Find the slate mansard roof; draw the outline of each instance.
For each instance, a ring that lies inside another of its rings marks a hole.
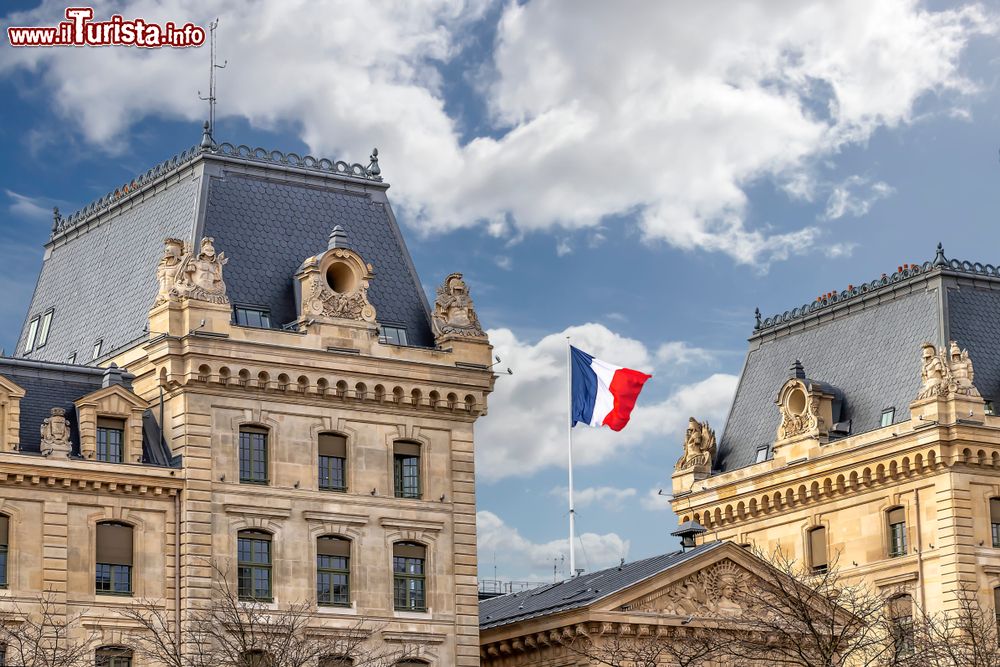
[[[41,423],[50,416],[52,408],[60,407],[65,409],[70,428],[71,449],[74,456],[80,456],[80,439],[75,401],[103,388],[108,370],[85,366],[44,362],[0,357],[0,376],[7,378],[26,391],[20,402],[19,452],[40,453]],[[143,462],[150,465],[171,466],[177,463],[164,440],[158,424],[150,409],[144,413],[143,426]],[[133,376],[110,368],[117,382],[130,391]]]
[[[840,421],[844,434],[854,435],[880,428],[883,410],[895,408],[893,423],[909,420],[909,404],[916,398],[920,383],[920,344],[928,341],[940,347],[952,339],[968,350],[975,368],[975,384],[986,400],[1000,400],[1000,267],[947,259],[940,245],[935,260],[906,267],[868,283],[825,296],[799,308],[758,321],[750,340],[744,367],[719,446],[715,469],[725,472],[753,465],[758,449],[773,444],[780,421],[775,399],[794,362],[800,360],[808,377],[841,391],[844,401]]]
[[[479,604],[481,631],[529,619],[588,606],[596,601],[619,592],[721,546],[725,542],[710,542],[686,551],[677,551],[582,575],[542,587],[483,600]]]
[[[78,363],[99,362],[146,337],[147,316],[157,294],[156,269],[167,236],[187,240],[194,248],[201,237],[214,237],[216,248],[230,259],[223,273],[232,304],[269,309],[272,326],[279,327],[297,318],[292,277],[306,258],[325,252],[331,230],[339,224],[347,234],[347,244],[375,268],[368,296],[381,324],[405,327],[410,345],[433,346],[428,303],[386,196],[387,184],[382,182],[376,160],[367,167],[227,144],[211,145],[185,151],[67,218],[56,218],[34,294],[14,356],[65,363],[74,352]],[[26,352],[29,322],[52,308],[54,314],[45,346]],[[101,340],[101,356],[92,361],[94,345]]]

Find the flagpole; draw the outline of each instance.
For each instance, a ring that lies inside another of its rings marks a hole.
[[[576,576],[575,557],[575,515],[573,493],[572,433],[573,421],[572,396],[572,364],[570,339],[567,335],[566,353],[567,365],[567,390],[568,412],[567,430],[568,454],[568,490],[569,512],[569,548],[571,577]]]

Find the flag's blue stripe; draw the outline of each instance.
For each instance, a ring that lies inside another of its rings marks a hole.
[[[597,377],[591,366],[592,356],[571,346],[572,384],[572,398],[571,415],[574,427],[578,421],[590,426],[596,401],[597,385]]]

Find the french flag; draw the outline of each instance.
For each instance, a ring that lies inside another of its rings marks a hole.
[[[653,376],[635,370],[613,365],[598,359],[570,345],[572,371],[571,382],[572,399],[571,412],[572,426],[581,422],[593,427],[607,426],[615,431],[620,431],[628,424],[631,413],[645,382]]]

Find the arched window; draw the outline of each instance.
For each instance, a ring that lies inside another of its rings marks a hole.
[[[133,545],[133,529],[130,525],[118,522],[102,522],[97,524],[96,544],[95,587],[96,593],[110,595],[132,595]]]
[[[97,667],[132,667],[132,661],[133,655],[131,650],[121,647],[103,647],[98,649],[95,654],[95,663]]]
[[[419,443],[407,441],[394,442],[394,483],[395,497],[402,498],[421,498],[420,462],[421,448]]]
[[[990,498],[990,515],[992,542],[992,546],[995,548],[1000,548],[1000,498]]]
[[[0,514],[0,588],[7,588],[8,584],[8,561],[9,539],[9,531],[10,523],[9,516]]]
[[[828,569],[828,547],[825,527],[816,527],[809,531],[809,548],[811,571],[814,573],[825,573]]]
[[[271,657],[266,651],[260,650],[252,650],[244,652],[241,656],[241,667],[270,667],[273,663]]]
[[[911,595],[903,594],[889,600],[889,612],[890,624],[894,647],[894,653],[898,657],[912,654],[914,649],[913,624],[913,607]]]
[[[425,572],[426,550],[423,545],[411,542],[398,542],[393,545],[394,597],[394,608],[399,611],[426,611],[426,576]]]
[[[318,443],[319,455],[318,463],[319,467],[319,486],[320,490],[339,491],[346,491],[347,438],[342,435],[327,433],[320,434]]]
[[[272,536],[266,532],[254,530],[243,530],[238,533],[238,595],[240,599],[271,602],[272,598]]]
[[[268,484],[268,429],[252,426],[243,426],[239,432],[239,471],[241,483],[256,484]]]
[[[906,536],[906,526],[905,511],[903,507],[897,507],[889,509],[886,513],[887,533],[889,542],[888,549],[888,553],[889,557],[900,557],[906,555],[907,551]]]
[[[97,421],[97,439],[96,460],[104,462],[121,463],[124,459],[124,438],[126,421],[122,419],[99,417]]]
[[[326,606],[350,606],[350,550],[351,544],[349,540],[334,536],[325,536],[317,538],[317,598],[318,604]]]

